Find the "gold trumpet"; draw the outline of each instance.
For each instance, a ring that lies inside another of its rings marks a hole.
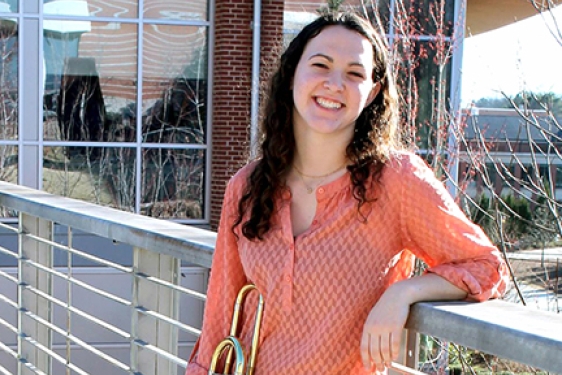
[[[235,361],[235,368],[233,374],[238,375],[254,375],[259,337],[264,306],[264,302],[263,297],[255,285],[249,284],[241,288],[236,298],[232,320],[229,336],[224,339],[218,344],[213,353],[208,373],[208,375],[215,375],[217,364],[223,353],[226,349],[226,359],[223,374],[229,374],[232,367],[232,356],[234,351]],[[254,325],[254,331],[248,359],[248,365],[246,370],[246,354],[238,338],[237,339],[239,320],[243,303],[247,294],[254,290],[258,291],[259,296],[258,305],[256,311]]]

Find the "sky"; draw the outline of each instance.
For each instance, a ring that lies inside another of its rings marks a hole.
[[[464,43],[461,100],[464,105],[484,97],[501,97],[501,90],[508,95],[514,95],[523,90],[538,92],[553,92],[562,96],[562,37],[558,36],[558,41],[552,36],[547,25],[556,30],[552,18],[558,22],[558,29],[562,30],[562,6],[558,6],[551,15],[546,14],[542,17],[538,15],[492,31],[467,38]]]

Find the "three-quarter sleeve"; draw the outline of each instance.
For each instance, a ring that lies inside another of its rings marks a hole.
[[[401,208],[401,224],[407,248],[429,265],[427,272],[434,273],[444,278],[456,286],[467,292],[467,299],[479,301],[500,297],[504,293],[509,282],[508,270],[501,254],[480,227],[470,221],[455,202],[442,183],[435,176],[433,172],[422,159],[414,155],[409,155],[402,158],[400,162]]]
[[[239,290],[246,282],[246,277],[242,267],[237,246],[237,239],[232,230],[232,225],[235,219],[237,211],[237,198],[241,183],[239,178],[233,178],[226,188],[218,231],[216,244],[207,292],[207,299],[203,319],[202,333],[192,355],[186,371],[186,375],[206,375],[213,351],[220,341],[228,335],[231,323],[235,299]]]

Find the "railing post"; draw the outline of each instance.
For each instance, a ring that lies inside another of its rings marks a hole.
[[[25,288],[28,285],[52,296],[53,288],[52,275],[35,267],[25,264],[24,260],[28,259],[49,268],[53,267],[53,247],[30,238],[25,234],[31,234],[44,239],[53,241],[53,222],[26,214],[19,213],[19,223],[18,248],[19,253],[18,270],[18,278],[19,282],[18,291],[18,355],[20,359],[18,363],[18,374],[22,375],[24,367],[22,360],[26,361],[37,369],[47,374],[51,374],[51,356],[25,340],[25,336],[31,338],[39,344],[52,350],[52,329],[26,315],[29,313],[35,315],[52,324],[53,317],[52,303]]]
[[[419,334],[416,332],[408,329],[404,329],[402,335],[400,353],[398,358],[397,363],[409,368],[413,370],[417,370],[419,363]],[[403,372],[398,371],[395,369],[390,369],[389,372],[390,375],[394,375],[403,374]]]
[[[137,307],[157,312],[175,320],[179,320],[179,297],[178,292],[166,287],[158,285],[135,274],[133,288],[133,302],[132,339],[148,343],[177,356],[178,348],[178,329],[165,322],[159,321],[138,311]],[[155,277],[174,284],[178,284],[180,279],[180,261],[176,258],[135,247],[133,265],[135,272]],[[175,364],[140,346],[133,343],[131,347],[131,365],[134,371],[147,375],[175,374],[178,370]]]
[[[406,348],[405,353],[405,364],[406,366],[414,369],[418,369],[419,363],[419,334],[412,330],[406,330],[406,337],[405,344]]]

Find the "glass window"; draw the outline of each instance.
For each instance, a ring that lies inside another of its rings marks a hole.
[[[164,25],[146,25],[144,30],[143,73],[143,141],[150,143],[173,143],[204,144],[206,140],[205,136],[206,122],[207,54],[207,43],[206,28]]]
[[[144,0],[144,17],[147,18],[177,20],[198,20],[203,21],[208,19],[208,4],[207,0],[192,0],[188,1],[180,0]]]
[[[16,141],[18,138],[18,61],[18,26],[15,21],[5,19],[0,21],[0,141]]]
[[[137,26],[133,24],[121,23],[91,22],[89,29],[79,33],[58,33],[46,32],[44,42],[46,74],[44,104],[44,136],[46,140],[81,142],[135,142],[136,136],[134,117],[137,87],[137,48],[136,44]]]
[[[206,193],[204,184],[207,154],[208,30],[208,0],[183,1],[131,0],[44,0],[43,41],[44,76],[43,119],[40,147],[43,147],[42,189],[50,193],[79,199],[132,212],[163,218],[204,220],[209,215],[204,212]],[[143,4],[144,22],[138,22],[139,4]],[[107,17],[114,17],[115,21],[108,21]]]
[[[0,12],[5,13],[14,12],[18,12],[18,0],[0,0]]]
[[[204,188],[205,152],[200,149],[185,149],[152,148],[143,150],[142,154],[143,160],[141,190],[141,214],[162,218],[197,219],[203,218],[204,199]]]
[[[43,0],[44,6],[43,11],[45,15],[89,16],[102,17],[136,18],[138,14],[138,4],[139,0],[79,0]]]
[[[0,18],[0,180],[18,184],[18,149],[17,145],[18,141],[18,25],[14,19]],[[0,217],[8,217],[16,215],[10,210],[2,209],[0,212]],[[0,3],[0,12],[7,12],[10,10],[6,3]]]
[[[43,171],[43,190],[56,195],[65,196],[119,209],[134,212],[135,206],[135,168],[136,152],[134,148],[116,147],[74,146],[48,146],[44,148]]]
[[[13,145],[0,145],[0,180],[18,184],[17,183],[18,173],[18,155],[17,146]]]

